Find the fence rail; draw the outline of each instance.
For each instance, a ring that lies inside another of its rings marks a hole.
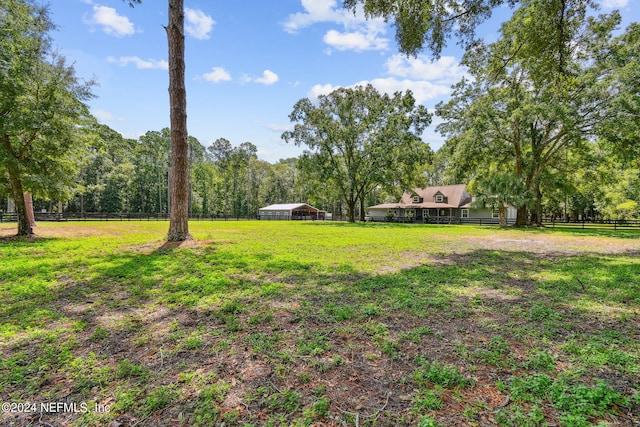
[[[454,224],[461,225],[465,224],[478,225],[499,225],[499,218],[463,218],[451,216],[420,218],[399,217],[395,217],[391,219],[385,216],[368,216],[366,221],[377,222],[413,223],[436,224]],[[515,219],[508,219],[507,224],[511,225],[515,223]]]
[[[563,221],[558,221],[552,218],[543,219],[543,225],[550,228],[563,228],[586,229],[604,229],[625,230],[623,229],[632,230],[640,230],[640,220],[589,220]]]
[[[93,212],[79,213],[41,213],[34,213],[36,221],[52,221],[56,222],[67,221],[169,221],[169,214],[165,213],[97,213]],[[551,218],[547,218],[542,221],[544,226],[550,228],[635,230],[640,230],[640,220],[593,220],[561,221]],[[496,218],[458,218],[454,217],[416,218],[396,217],[391,220],[383,216],[375,217],[367,216],[367,221],[376,222],[393,222],[408,223],[474,225],[498,225],[500,221]],[[195,215],[194,215],[190,215],[190,221],[224,221],[259,220],[256,216]],[[0,212],[0,223],[17,222],[17,213]],[[330,218],[325,221],[345,221],[346,217],[334,215]],[[305,217],[292,220],[316,220]],[[511,225],[515,222],[511,218],[507,223]]]
[[[34,213],[35,220],[45,222],[50,221],[54,222],[69,221],[169,221],[169,214],[165,213],[97,213],[93,212],[77,213],[67,213],[62,214],[54,213]],[[195,221],[226,221],[255,220],[260,219],[256,216],[203,215],[201,214],[189,215],[190,220]],[[17,213],[12,213],[0,212],[0,223],[17,222]],[[292,220],[312,221],[317,219],[310,216],[300,217],[286,218]],[[334,217],[333,220],[342,220],[342,217]]]

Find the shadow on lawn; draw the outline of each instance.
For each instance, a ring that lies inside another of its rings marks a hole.
[[[40,291],[30,296],[27,289],[20,297],[20,311],[56,300],[61,304],[75,304],[89,300],[97,306],[123,308],[151,303],[201,309],[214,310],[232,300],[248,305],[270,299],[315,299],[320,304],[327,299],[345,303],[356,301],[363,305],[382,298],[386,309],[409,309],[416,313],[460,299],[462,295],[475,295],[475,299],[533,300],[538,299],[569,307],[577,300],[592,301],[601,306],[616,304],[636,311],[640,302],[640,265],[627,256],[587,254],[569,256],[565,254],[478,250],[460,254],[430,255],[423,266],[388,274],[366,275],[348,264],[329,268],[314,262],[307,262],[268,254],[235,254],[227,250],[224,244],[209,244],[199,248],[165,243],[155,249],[101,257],[99,263],[76,267],[79,271],[75,277],[61,277],[62,286],[42,300]],[[14,311],[9,308],[15,301],[5,297],[5,314]]]
[[[0,236],[0,247],[7,245],[20,245],[25,246],[44,245],[53,242],[63,240],[62,238],[56,237],[46,237],[40,236],[36,234],[28,237],[14,235]]]
[[[329,269],[310,262],[303,262],[266,254],[232,254],[219,245],[190,249],[163,246],[149,253],[110,255],[89,271],[90,281],[70,282],[58,292],[56,307],[73,318],[73,307],[91,301],[91,314],[101,313],[102,318],[109,318],[109,313],[131,313],[132,308],[145,317],[144,307],[163,307],[172,311],[186,310],[191,318],[225,312],[262,310],[273,301],[299,303],[309,316],[322,320],[359,317],[364,321],[368,313],[395,312],[399,315],[422,316],[433,311],[465,317],[469,307],[484,306],[507,323],[507,317],[515,314],[527,320],[539,321],[540,327],[552,322],[555,333],[568,334],[562,324],[561,319],[581,319],[570,324],[570,328],[598,329],[599,322],[609,313],[613,319],[606,325],[618,324],[618,318],[631,318],[634,327],[640,327],[634,316],[640,305],[640,270],[637,263],[623,256],[549,254],[479,250],[461,254],[432,255],[422,266],[387,274],[365,274],[345,265]],[[93,323],[92,316],[82,316],[85,322]]]
[[[390,414],[412,417],[412,379],[420,358],[476,368],[475,376],[482,387],[493,387],[497,380],[505,382],[523,368],[516,359],[544,348],[555,355],[566,342],[593,336],[605,336],[607,345],[626,350],[626,362],[604,359],[597,368],[617,379],[622,393],[640,382],[640,375],[627,372],[638,358],[629,342],[640,326],[637,317],[623,319],[615,310],[637,313],[640,303],[640,270],[634,258],[616,255],[509,252],[484,250],[428,256],[421,266],[383,274],[365,274],[348,265],[331,267],[270,254],[235,254],[222,242],[190,247],[167,245],[103,257],[71,277],[47,299],[38,294],[15,301],[5,300],[5,305],[20,304],[20,311],[5,312],[1,320],[27,330],[32,326],[56,333],[55,339],[28,340],[2,350],[8,363],[0,368],[0,384],[5,394],[32,401],[43,400],[45,396],[93,396],[116,401],[120,421],[140,422],[153,413],[164,420],[183,414],[189,421],[201,391],[213,385],[177,381],[176,386],[186,389],[183,399],[165,383],[185,372],[212,372],[217,380],[233,384],[239,396],[262,387],[274,391],[298,388],[303,402],[313,402],[312,392],[330,380],[338,386],[324,389],[331,403],[340,405],[342,413],[357,412],[356,405],[388,408]],[[244,399],[239,402],[256,413],[276,413],[274,406]],[[164,406],[151,406],[157,389],[170,393]],[[608,309],[591,312],[575,305],[586,300]],[[123,410],[125,390],[131,390],[138,404]],[[281,376],[287,371],[307,373],[310,384],[300,383],[297,375]],[[33,323],[21,325],[20,312],[33,312]],[[34,379],[46,364],[48,376],[41,380]],[[302,415],[302,405],[285,416]],[[496,355],[482,351],[496,343]],[[59,322],[72,328],[56,329]],[[491,409],[482,408],[492,417]]]

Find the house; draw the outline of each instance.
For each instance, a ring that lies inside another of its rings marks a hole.
[[[262,220],[312,220],[325,219],[326,212],[304,203],[296,203],[292,204],[276,204],[265,207],[259,209],[258,218]]]
[[[368,216],[371,221],[427,222],[438,223],[499,223],[498,211],[488,208],[480,208],[473,206],[473,197],[467,192],[464,184],[453,185],[428,187],[405,192],[398,203],[382,204],[368,207]],[[514,222],[516,215],[516,209],[510,206],[507,210],[507,222]]]

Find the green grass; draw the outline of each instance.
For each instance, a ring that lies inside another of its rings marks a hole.
[[[110,411],[42,415],[42,422],[78,426],[107,425],[111,422],[145,425],[310,425],[317,423],[352,425],[478,425],[478,420],[506,426],[621,424],[640,415],[640,344],[638,338],[640,306],[640,232],[600,230],[502,230],[493,227],[233,221],[227,222],[191,222],[191,231],[197,240],[180,246],[163,243],[166,222],[40,223],[35,241],[0,240],[0,394],[5,402],[65,401],[98,403]],[[28,424],[28,414],[6,413],[2,416],[16,425]],[[1,225],[0,235],[9,235],[14,229]]]

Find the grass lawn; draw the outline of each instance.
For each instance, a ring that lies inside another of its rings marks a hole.
[[[494,227],[241,221],[237,222],[192,222],[190,228],[197,240],[178,246],[161,241],[169,226],[166,222],[39,223],[38,238],[30,242],[11,239],[16,224],[0,224],[0,400],[3,404],[2,421],[9,426],[286,426],[290,425],[361,426],[637,426],[640,419],[640,232],[631,231],[563,230],[501,230]]]

